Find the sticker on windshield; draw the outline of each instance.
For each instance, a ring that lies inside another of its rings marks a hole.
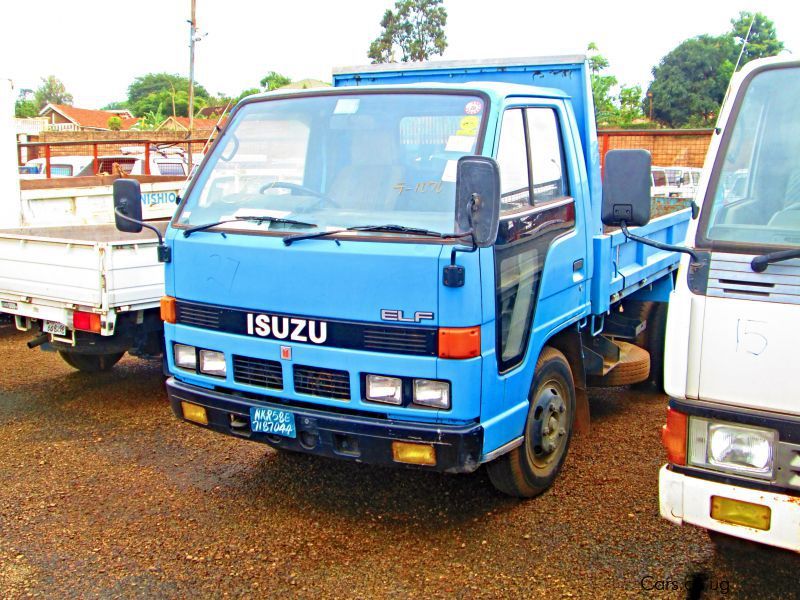
[[[448,137],[448,140],[444,151],[452,152],[471,153],[473,150],[476,137],[474,136],[453,135]]]
[[[479,100],[475,100],[468,102],[465,106],[464,110],[465,114],[470,115],[477,115],[481,113],[483,106],[482,102]]]
[[[478,127],[480,122],[479,118],[475,116],[468,116],[462,118],[459,125],[459,128],[455,135],[460,136],[476,136]]]
[[[448,160],[444,169],[441,179],[441,181],[446,182],[455,182],[457,175],[457,160]]]
[[[360,103],[360,99],[356,98],[342,98],[338,99],[334,110],[334,114],[354,114],[358,111]]]

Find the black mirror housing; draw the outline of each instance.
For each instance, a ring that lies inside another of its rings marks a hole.
[[[142,229],[142,218],[141,189],[139,181],[134,179],[124,179],[116,179],[113,184],[113,198],[116,228],[120,231],[130,233],[139,233]]]
[[[605,225],[618,226],[624,221],[628,226],[643,226],[649,222],[651,214],[651,156],[647,150],[613,150],[605,154],[601,219]]]
[[[471,234],[476,247],[488,247],[493,245],[497,237],[499,225],[500,199],[500,181],[499,168],[495,160],[482,156],[464,156],[459,159],[457,164],[455,225],[457,234]]]

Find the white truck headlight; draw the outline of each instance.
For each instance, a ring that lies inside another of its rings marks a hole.
[[[178,367],[194,371],[196,368],[197,361],[196,354],[196,348],[193,346],[175,343],[173,347],[174,364]]]
[[[688,462],[692,465],[762,478],[771,478],[774,470],[774,453],[777,435],[774,430],[717,422],[702,418],[689,417],[689,453]]]
[[[402,380],[399,378],[368,374],[366,377],[366,399],[372,401],[398,405],[402,404]]]
[[[209,350],[200,350],[199,354],[200,368],[200,372],[204,374],[220,377],[226,377],[226,366],[225,355],[221,352]]]
[[[419,405],[445,409],[450,409],[450,382],[424,379],[415,379],[413,383],[413,403]]]

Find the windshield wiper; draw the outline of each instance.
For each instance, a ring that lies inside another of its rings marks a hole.
[[[286,224],[310,227],[317,227],[316,224],[290,219],[267,216],[240,216],[232,219],[228,219],[210,223],[199,225],[186,229],[183,233],[184,237],[189,237],[192,233],[209,229],[223,224],[243,221],[252,222],[257,224],[270,223]]]
[[[765,271],[769,264],[795,258],[800,258],[800,248],[796,249],[772,252],[752,258],[751,265],[752,270],[759,273]]]
[[[374,225],[356,226],[345,228],[309,233],[305,233],[290,235],[283,238],[284,244],[288,246],[297,241],[308,239],[319,238],[344,232],[356,231],[371,232],[378,232],[401,233],[414,235],[418,235],[443,239],[449,239],[463,237],[467,234],[444,233],[420,228],[407,227],[395,224],[386,224],[382,225]]]

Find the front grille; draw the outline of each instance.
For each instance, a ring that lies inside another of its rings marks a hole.
[[[234,381],[244,384],[278,390],[283,390],[282,368],[280,362],[233,355],[233,369]]]
[[[214,329],[220,329],[222,310],[218,308],[210,306],[178,302],[177,307],[176,322],[180,324],[200,327]]]
[[[296,392],[323,397],[347,400],[351,398],[349,373],[345,371],[298,365],[294,365],[294,386]]]
[[[800,490],[800,445],[783,442],[777,443],[777,450],[776,463],[778,468],[777,475],[777,483],[793,489]]]
[[[402,354],[434,354],[436,350],[436,339],[434,330],[427,331],[384,327],[365,327],[363,331],[363,346],[365,350],[369,350]]]
[[[754,272],[750,266],[753,256],[723,253],[713,253],[711,261],[708,282],[707,296],[792,304],[800,304],[800,261],[793,260],[770,264],[763,273]]]

